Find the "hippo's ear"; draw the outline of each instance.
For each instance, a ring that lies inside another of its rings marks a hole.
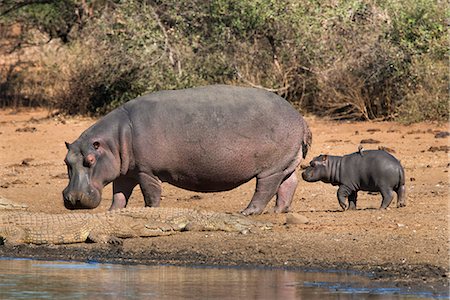
[[[69,150],[69,145],[71,145],[67,142],[65,142],[65,147],[66,145],[67,150]]]
[[[328,155],[323,155],[322,158],[322,162],[324,162],[328,159]]]

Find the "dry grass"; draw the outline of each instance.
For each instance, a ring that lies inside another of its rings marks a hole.
[[[139,95],[161,89],[174,89],[214,83],[226,83],[259,87],[278,93],[301,110],[338,119],[395,119],[412,122],[428,119],[448,120],[446,53],[445,35],[440,26],[442,15],[439,5],[429,0],[422,0],[416,3],[373,1],[334,1],[299,3],[292,1],[260,3],[216,0],[208,4],[191,0],[186,2],[168,1],[163,4],[134,0],[125,5],[116,5],[108,8],[96,7],[95,18],[74,34],[72,43],[64,44],[54,40],[50,44],[42,34],[34,34],[34,47],[18,48],[13,51],[12,60],[0,67],[1,106],[40,105],[58,109],[69,114],[101,114]],[[22,41],[20,33],[8,41],[12,45]],[[0,53],[0,64],[8,55]]]

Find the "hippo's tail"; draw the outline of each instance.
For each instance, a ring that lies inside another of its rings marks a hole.
[[[312,143],[312,134],[305,120],[303,118],[303,133],[304,131],[302,142],[301,141],[302,147],[302,155],[303,159],[306,158],[307,153]]]
[[[406,205],[406,197],[405,178],[405,173],[403,167],[400,167],[399,182],[398,186],[394,189],[397,194],[397,207],[405,207]]]
[[[400,177],[399,179],[400,185],[404,185],[405,183],[405,172],[403,167],[400,167],[400,172],[399,177]]]

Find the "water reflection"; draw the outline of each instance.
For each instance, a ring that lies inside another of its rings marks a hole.
[[[370,284],[367,278],[354,275],[338,273],[307,273],[279,270],[220,268],[193,268],[169,266],[140,266],[88,263],[52,262],[25,260],[0,260],[0,299],[322,299],[407,299],[400,289],[385,290],[365,287]]]

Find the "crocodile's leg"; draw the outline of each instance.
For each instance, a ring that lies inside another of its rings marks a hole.
[[[0,244],[3,244],[11,246],[17,245],[21,243],[28,242],[23,238],[25,237],[25,233],[23,229],[17,226],[8,226],[4,227],[0,227]]]

